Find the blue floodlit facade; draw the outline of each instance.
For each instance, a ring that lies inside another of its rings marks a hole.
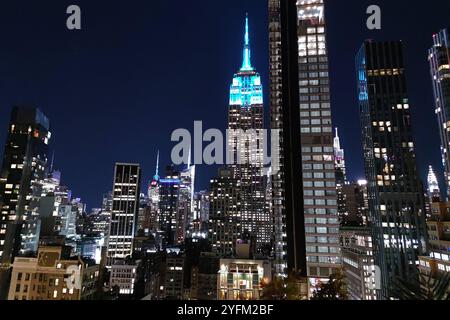
[[[249,37],[248,16],[246,22],[245,40],[243,54],[243,63],[241,68],[238,73],[234,75],[233,81],[230,90],[230,106],[239,106],[250,107],[253,105],[263,105],[263,90],[260,76],[251,65],[251,53],[249,41]]]

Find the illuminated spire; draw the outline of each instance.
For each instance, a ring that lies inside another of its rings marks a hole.
[[[158,149],[157,156],[156,169],[155,173],[154,180],[159,180],[159,163],[160,153]]]
[[[192,145],[191,147],[190,145],[188,159],[187,168],[188,170],[191,166],[191,149]]]
[[[337,126],[335,130],[336,134],[334,140],[334,146],[335,150],[341,150],[340,144],[340,140],[338,132],[338,129]]]
[[[251,71],[254,69],[251,65],[251,54],[250,45],[249,32],[248,13],[246,14],[245,37],[243,56],[243,64],[241,70],[242,71]]]
[[[430,197],[435,196],[440,194],[440,190],[438,181],[435,173],[432,166],[429,166],[429,170],[427,179],[428,185],[428,192]]]
[[[51,174],[53,173],[54,165],[55,151],[53,151],[51,162],[50,167],[50,174]]]
[[[340,139],[339,135],[338,128],[336,128],[336,135],[334,139],[334,147],[335,165],[337,173],[337,176],[338,184],[343,185],[345,184],[346,180],[346,171],[345,154],[344,150],[341,148]]]

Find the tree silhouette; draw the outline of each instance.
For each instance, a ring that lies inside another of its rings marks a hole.
[[[334,274],[330,275],[328,282],[324,282],[319,284],[311,299],[312,300],[348,300],[348,295],[345,280],[345,276],[342,270]]]
[[[304,300],[305,298],[301,290],[301,282],[305,280],[298,273],[292,272],[286,277],[276,277],[269,283],[262,283],[261,285],[263,289],[262,300]]]

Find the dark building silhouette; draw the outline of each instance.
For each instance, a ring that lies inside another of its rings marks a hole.
[[[13,107],[9,124],[7,140],[5,146],[2,166],[0,174],[0,205],[1,209],[0,216],[0,256],[3,263],[9,264],[13,262],[14,257],[20,254],[24,255],[36,252],[38,247],[40,223],[38,210],[42,187],[42,181],[46,176],[49,148],[48,144],[51,136],[49,119],[37,108],[29,107]]]
[[[366,175],[368,182],[368,192],[370,217],[369,222],[372,228],[375,259],[375,264],[381,268],[382,278],[382,290],[378,292],[380,300],[391,298],[390,290],[394,279],[398,277],[413,284],[417,277],[416,263],[419,257],[426,249],[426,232],[423,193],[417,169],[415,147],[412,131],[411,118],[411,107],[407,92],[405,66],[403,56],[403,46],[401,41],[385,42],[365,41],[356,57],[356,64],[358,80],[358,93],[362,132]]]

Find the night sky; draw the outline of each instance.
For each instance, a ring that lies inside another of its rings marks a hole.
[[[68,186],[91,207],[101,206],[101,195],[111,189],[114,162],[138,162],[143,166],[144,181],[149,180],[154,173],[157,149],[161,150],[161,173],[170,160],[171,143],[170,136],[174,129],[185,128],[192,131],[194,120],[202,120],[204,128],[226,129],[228,92],[233,75],[241,65],[245,12],[249,13],[253,64],[264,80],[266,110],[268,114],[268,29],[267,4],[265,0],[232,0],[222,1],[200,0],[185,1],[177,0],[84,1],[30,1],[17,0],[0,3],[0,144],[5,141],[11,105],[31,105],[40,107],[51,119],[52,133],[51,149],[55,151],[55,167],[62,171],[63,183]],[[426,51],[432,44],[432,34],[449,25],[450,2],[443,0],[429,0],[426,4],[404,0],[329,0],[327,7],[328,36],[331,68],[334,124],[340,128],[342,143],[346,151],[348,171],[351,179],[364,178],[356,88],[354,57],[364,39],[387,40],[404,39],[411,106],[413,110],[413,126],[417,144],[419,168],[424,179],[431,163],[441,175],[438,134]],[[382,7],[382,31],[366,30],[366,7],[376,3]],[[66,27],[66,8],[73,3],[82,8],[82,31],[69,31]],[[218,168],[199,166],[196,190],[206,189]]]

